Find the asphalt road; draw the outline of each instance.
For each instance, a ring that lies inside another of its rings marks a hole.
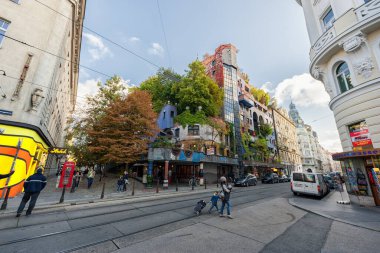
[[[105,244],[103,248],[107,251],[107,247],[110,243],[128,236],[129,239],[138,234],[148,234],[152,230],[166,232],[194,223],[193,207],[199,199],[209,200],[211,193],[198,193],[192,195],[138,202],[130,204],[114,204],[110,202],[105,206],[94,206],[74,207],[69,210],[59,210],[35,214],[29,217],[24,216],[20,219],[15,219],[8,218],[1,227],[10,226],[0,230],[0,252],[4,253],[11,252],[69,252],[82,249],[92,245]],[[276,198],[283,196],[291,196],[288,183],[283,184],[263,185],[246,188],[234,188],[232,195],[232,211],[253,204],[258,201]],[[203,214],[201,219],[209,218],[210,214]],[[14,227],[17,220],[19,227]],[[122,244],[119,240],[118,248]]]

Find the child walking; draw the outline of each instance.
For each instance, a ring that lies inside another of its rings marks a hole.
[[[218,192],[216,191],[211,198],[210,203],[211,201],[212,205],[208,212],[211,213],[212,209],[215,207],[217,211],[219,211],[217,203],[218,203],[219,197]]]

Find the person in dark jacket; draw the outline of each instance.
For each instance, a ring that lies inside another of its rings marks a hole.
[[[22,212],[25,207],[26,203],[30,200],[30,201],[26,214],[28,216],[31,214],[36,202],[39,195],[46,185],[46,177],[42,174],[43,170],[40,166],[36,173],[29,177],[27,179],[24,183],[24,190],[25,192],[18,209],[16,217],[20,217]]]
[[[14,171],[9,172],[11,173],[5,174],[0,174],[0,179],[2,179],[10,177],[14,172]]]

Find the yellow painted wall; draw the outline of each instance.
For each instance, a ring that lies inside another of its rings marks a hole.
[[[37,133],[33,130],[25,128],[5,125],[0,124],[0,128],[5,129],[4,133],[0,135],[0,174],[6,174],[10,172],[19,141],[20,140],[22,141],[21,148],[18,155],[18,159],[16,159],[14,169],[15,173],[8,179],[4,179],[0,180],[0,197],[3,197],[3,189],[11,186],[10,198],[22,192],[24,180],[35,172],[37,166],[45,164],[46,157],[48,150],[48,146]]]

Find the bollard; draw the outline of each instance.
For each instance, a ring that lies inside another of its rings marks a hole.
[[[195,179],[193,177],[192,182],[192,192],[194,189]]]
[[[207,189],[206,180],[205,178],[204,181],[204,188]]]
[[[7,207],[7,203],[9,196],[9,192],[10,194],[11,187],[8,187],[7,190],[4,200],[1,206],[0,210],[5,210]]]
[[[64,202],[64,198],[66,186],[66,184],[64,184],[63,187],[61,198],[60,197],[59,203],[63,203]]]
[[[176,192],[178,192],[178,178],[176,178]]]
[[[157,177],[156,191],[156,193],[159,193],[159,180]]]
[[[217,178],[216,185],[217,189],[219,187],[218,180]]]
[[[76,181],[74,178],[72,184],[71,188],[70,193],[74,193],[75,191],[75,187]]]
[[[104,181],[101,194],[100,199],[103,199],[104,197],[105,187],[105,183]]]
[[[135,179],[133,179],[132,184],[132,196],[134,196],[135,190]]]

